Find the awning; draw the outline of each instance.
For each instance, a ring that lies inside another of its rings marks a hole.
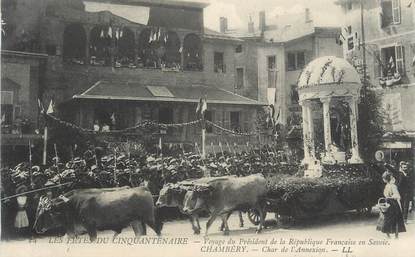
[[[13,134],[1,134],[1,138],[2,140],[1,145],[6,146],[6,145],[11,146],[28,146],[29,141],[34,142],[42,139],[42,135],[34,134],[17,134],[19,135]]]
[[[229,91],[215,87],[199,85],[187,86],[164,86],[142,85],[136,82],[106,81],[99,81],[90,88],[81,94],[72,96],[75,99],[120,100],[139,101],[153,101],[198,103],[200,98],[201,97],[206,97],[208,103],[245,105],[266,105],[266,103],[262,103],[258,101],[245,97],[239,95]]]

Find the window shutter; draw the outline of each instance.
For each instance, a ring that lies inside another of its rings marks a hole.
[[[1,91],[1,104],[4,104],[13,105],[13,91]]]
[[[140,107],[136,107],[135,110],[135,124],[142,122],[143,118],[141,109]]]
[[[374,72],[374,78],[382,77],[381,76],[381,68],[382,66],[381,61],[380,50],[376,50],[373,53]]]
[[[230,129],[230,112],[228,111],[224,111],[224,127],[228,129]]]
[[[247,110],[241,113],[243,117],[244,121],[243,129],[245,132],[249,132],[250,130],[250,120],[249,116],[251,115],[251,112]]]
[[[395,47],[396,65],[397,69],[401,75],[405,74],[404,54],[404,47],[400,44],[396,45]]]
[[[222,110],[218,109],[220,110],[214,111],[214,117],[212,117],[214,121],[212,122],[214,122],[220,126],[224,126],[222,124]],[[215,134],[219,134],[219,135],[221,134],[221,130],[217,129],[214,128],[213,130]]]
[[[392,0],[392,11],[393,23],[395,24],[399,24],[401,21],[401,13],[400,4],[400,0]]]

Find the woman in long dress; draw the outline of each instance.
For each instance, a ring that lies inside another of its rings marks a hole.
[[[16,198],[18,207],[18,210],[15,219],[14,225],[18,233],[22,235],[26,233],[29,227],[29,222],[26,209],[27,201],[27,196],[25,195],[21,195]],[[26,192],[28,188],[24,185],[20,185],[16,190],[16,194],[20,194]]]
[[[406,227],[405,229],[404,221],[400,204],[400,195],[396,185],[395,184],[395,179],[393,175],[389,172],[385,172],[382,177],[386,184],[384,190],[384,197],[386,198],[386,202],[391,205],[383,214],[384,219],[382,225],[378,227],[381,232],[386,233],[389,238],[392,232],[395,234],[395,238],[398,238],[399,232],[406,232]]]

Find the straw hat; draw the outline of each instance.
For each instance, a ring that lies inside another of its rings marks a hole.
[[[28,187],[26,185],[22,184],[21,185],[17,185],[16,190],[15,189],[16,194],[18,194],[23,193],[28,191]]]

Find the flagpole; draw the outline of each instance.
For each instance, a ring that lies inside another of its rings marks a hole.
[[[202,158],[205,159],[206,157],[206,130],[205,126],[203,126],[202,131]]]
[[[43,165],[46,165],[47,163],[47,149],[48,133],[48,129],[46,124],[45,123],[44,132],[44,137],[43,154]]]
[[[29,138],[29,164],[30,180],[30,186],[33,190],[34,185],[33,182],[33,178],[32,163],[32,154],[31,145],[31,141]]]
[[[213,142],[211,142],[211,147],[215,158],[216,160],[216,154]]]

